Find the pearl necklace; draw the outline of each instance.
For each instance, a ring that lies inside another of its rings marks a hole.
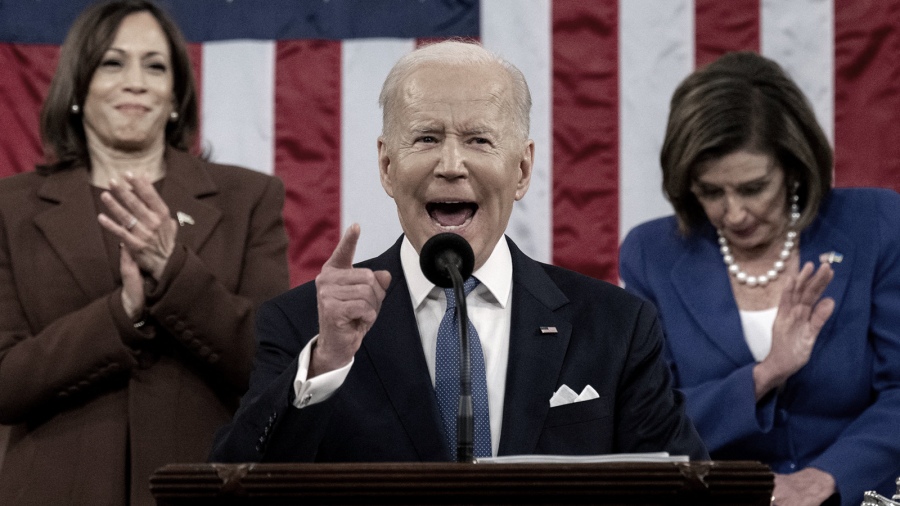
[[[798,205],[798,195],[793,195],[788,229],[785,241],[777,259],[771,268],[764,274],[757,276],[749,275],[736,263],[727,240],[722,234],[721,230],[717,229],[718,239],[721,254],[729,272],[740,284],[744,284],[750,287],[764,287],[770,282],[776,280],[779,274],[785,270],[785,262],[790,256],[796,242],[797,234],[794,228],[800,216]]]

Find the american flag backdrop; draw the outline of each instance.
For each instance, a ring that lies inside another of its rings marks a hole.
[[[527,77],[534,100],[531,135],[536,140],[536,163],[531,189],[514,211],[508,234],[532,257],[615,282],[618,243],[632,226],[672,211],[662,195],[658,158],[671,94],[678,83],[694,69],[728,50],[757,50],[781,63],[805,91],[836,150],[836,185],[900,188],[900,0],[173,0],[163,1],[188,37],[201,95],[202,146],[214,161],[238,164],[281,177],[288,191],[284,212],[289,236],[292,285],[314,278],[336,244],[344,227],[358,221],[363,229],[356,260],[373,256],[388,247],[401,233],[393,203],[379,184],[375,147],[382,120],[376,101],[384,77],[397,58],[425,41],[456,36],[477,39],[519,67]],[[60,42],[87,0],[0,0],[0,177],[31,170],[41,160],[38,127],[39,108],[55,68]]]

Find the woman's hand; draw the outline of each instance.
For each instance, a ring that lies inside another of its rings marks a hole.
[[[144,282],[138,266],[127,249],[120,246],[120,268],[123,288],[121,294],[123,307],[129,318],[133,321],[137,321],[144,311],[145,307],[145,303]]]
[[[101,214],[97,217],[101,225],[120,239],[123,245],[140,269],[149,274],[158,281],[174,248],[177,231],[177,223],[170,215],[169,209],[150,182],[142,177],[136,177],[128,173],[124,182],[109,180],[110,191],[102,193],[101,197],[110,214]]]
[[[811,262],[807,262],[795,278],[790,278],[782,293],[773,328],[771,350],[764,360],[755,366],[753,372],[757,401],[772,389],[780,386],[807,363],[821,328],[833,312],[835,304],[832,298],[820,298],[835,274],[829,263],[823,263],[816,271]]]
[[[772,501],[773,506],[819,506],[836,492],[835,480],[830,474],[815,468],[809,467],[795,473],[789,474],[775,474],[775,487],[773,492]]]

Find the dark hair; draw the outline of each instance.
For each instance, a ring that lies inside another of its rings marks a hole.
[[[777,63],[753,52],[738,52],[727,54],[689,76],[678,86],[672,98],[667,128],[660,159],[663,172],[663,190],[675,209],[681,233],[688,234],[707,221],[704,211],[691,190],[698,166],[703,163],[742,150],[770,155],[782,167],[790,199],[792,186],[797,185],[801,215],[797,225],[801,229],[811,223],[832,184],[833,155],[832,150],[805,96]]]
[[[192,70],[184,38],[174,21],[160,7],[148,0],[116,0],[95,4],[81,13],[72,26],[61,49],[59,62],[42,109],[40,127],[46,165],[40,168],[48,172],[68,168],[79,163],[90,167],[86,138],[81,114],[72,114],[71,105],[84,106],[91,80],[105,53],[109,48],[123,19],[132,14],[146,11],[154,17],[167,37],[172,61],[174,109],[178,114],[177,120],[166,122],[165,144],[186,151],[191,147],[198,127],[197,97]]]

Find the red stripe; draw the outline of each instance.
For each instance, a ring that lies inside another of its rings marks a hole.
[[[619,197],[618,191],[619,171],[618,42],[618,2],[614,0],[583,2],[579,0],[559,0],[552,3],[552,30],[553,72],[552,77],[553,165],[553,263],[611,282],[617,282],[618,221]]]
[[[341,56],[341,42],[316,40],[278,41],[276,53],[275,94],[275,172],[286,184],[284,215],[290,242],[288,255],[292,286],[315,278],[337,244],[341,233],[340,181]]]
[[[835,183],[839,186],[877,186],[900,190],[900,90],[900,3],[874,0],[835,0]]]
[[[760,0],[695,0],[695,61],[698,68],[707,64],[727,52],[745,50],[760,51]]]
[[[0,143],[0,177],[34,170],[35,164],[44,162],[39,133],[39,120],[40,110],[56,67],[60,47],[49,45],[0,44],[0,107],[0,116],[2,120],[3,137]]]

